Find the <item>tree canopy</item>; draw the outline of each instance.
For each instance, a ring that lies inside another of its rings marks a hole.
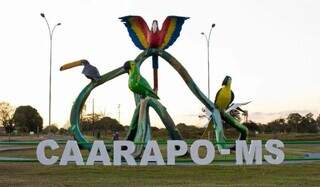
[[[5,129],[7,133],[8,133],[12,132],[14,128],[13,124],[12,115],[13,117],[14,108],[7,102],[0,102],[0,125],[2,125]]]
[[[42,118],[36,109],[28,105],[26,106],[19,106],[16,110],[13,116],[13,122],[15,123],[15,127],[19,130],[23,132],[31,132],[29,131],[37,132],[37,130],[42,131],[43,125],[43,120]]]
[[[104,116],[106,117],[99,118],[95,116],[95,119],[94,124],[91,118],[84,118],[81,123],[82,130],[84,131],[101,130],[118,131],[123,131],[124,129],[124,127],[115,119],[108,117]]]

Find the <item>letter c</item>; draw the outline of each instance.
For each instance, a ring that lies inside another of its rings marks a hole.
[[[46,140],[42,141],[38,144],[36,152],[36,155],[39,162],[44,165],[52,165],[56,163],[58,161],[59,157],[55,156],[50,157],[52,158],[47,158],[45,154],[45,149],[46,147],[50,147],[53,151],[54,150],[60,147],[59,146],[54,140]]]

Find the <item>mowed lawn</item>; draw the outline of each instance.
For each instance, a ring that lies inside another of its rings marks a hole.
[[[291,187],[320,186],[320,161],[314,162],[294,163],[278,165],[246,166],[229,165],[234,163],[230,162],[223,166],[219,161],[217,165],[203,166],[192,165],[178,166],[138,166],[134,167],[124,166],[119,167],[113,166],[76,166],[71,164],[67,166],[44,166],[38,163],[0,163],[0,187],[5,186],[59,186],[73,186],[77,187],[86,186],[110,186],[115,187],[128,186],[132,187],[139,186],[181,186],[185,187],[192,186],[245,186],[286,186]],[[313,152],[320,152],[320,148],[319,144],[310,145],[296,144],[286,144],[284,149],[286,158],[303,158],[304,153]],[[293,135],[267,135],[251,138],[265,140],[273,138],[287,140],[319,140],[320,135]],[[10,151],[0,151],[0,157],[25,158],[31,158],[36,159],[35,148],[31,149]],[[55,155],[61,156],[63,149],[63,145],[55,151],[46,150],[47,156]],[[159,145],[164,157],[166,157],[166,152],[165,145]],[[82,154],[85,159],[88,155],[88,151],[83,150]],[[217,153],[216,153],[216,160],[225,158]],[[234,159],[234,154],[226,157],[228,159]],[[15,145],[20,147],[24,145]]]
[[[37,163],[0,163],[0,186],[73,186],[77,187],[86,186],[140,186],[182,186],[184,187],[193,186],[285,186],[292,187],[297,186],[301,187],[310,186],[320,186],[320,162],[312,162],[314,163],[286,164],[274,166],[270,165],[254,166],[232,166],[228,165],[192,166],[147,166],[143,167],[139,166],[134,167],[124,166],[119,167],[113,166],[83,166],[81,167],[72,165],[64,166],[43,166]]]

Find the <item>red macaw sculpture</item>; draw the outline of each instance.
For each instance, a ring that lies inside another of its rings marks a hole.
[[[133,42],[139,49],[144,50],[149,48],[153,48],[166,49],[172,45],[176,41],[180,34],[181,29],[184,22],[189,17],[172,16],[168,16],[163,23],[161,30],[159,30],[158,24],[157,20],[154,20],[150,30],[144,19],[140,16],[126,16],[120,18],[127,28],[130,36]],[[153,63],[154,75],[154,91],[157,92],[158,88],[158,76],[157,72],[158,66],[158,56],[152,56]]]

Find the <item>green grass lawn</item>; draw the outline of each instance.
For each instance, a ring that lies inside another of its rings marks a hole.
[[[286,186],[291,187],[320,186],[320,162],[305,164],[289,164],[273,166],[272,165],[252,166],[222,166],[218,165],[204,166],[161,166],[133,167],[123,166],[119,167],[111,166],[96,166],[92,167],[84,166],[81,167],[72,165],[62,167],[56,166],[44,166],[35,163],[15,164],[0,164],[0,186],[74,186],[78,187],[85,186],[141,186],[181,186],[185,187],[192,186],[199,186],[203,187],[208,186]]]
[[[294,163],[278,165],[244,166],[235,166],[233,162],[223,165],[219,162],[213,165],[205,166],[190,165],[164,166],[138,166],[134,167],[124,166],[119,167],[113,166],[103,166],[99,165],[93,166],[76,166],[72,164],[65,166],[44,166],[38,163],[0,163],[0,187],[5,186],[74,186],[78,187],[85,186],[170,186],[182,186],[184,187],[193,186],[286,186],[291,187],[320,186],[320,160],[314,162]],[[320,146],[317,144],[312,145],[290,144],[286,144],[284,150],[286,157],[297,157],[302,158],[305,153],[310,152],[320,152]],[[276,138],[282,140],[319,140],[319,134],[313,135],[306,134],[302,135],[266,135],[250,138],[253,139],[267,139]],[[0,157],[36,158],[35,148],[31,149],[10,151],[0,151]],[[62,144],[59,149],[54,151],[47,150],[47,156],[54,155],[61,156],[63,149]],[[216,156],[215,160],[230,159],[234,159],[234,154],[227,156],[221,156],[216,150]],[[166,158],[166,145],[160,145],[161,151]],[[85,159],[88,155],[88,151],[83,149],[82,154]],[[205,150],[200,150],[199,153],[204,154]],[[191,159],[186,157],[181,159]]]

